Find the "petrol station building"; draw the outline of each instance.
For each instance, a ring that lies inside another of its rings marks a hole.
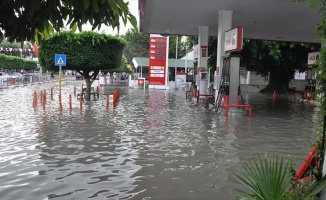
[[[236,103],[238,94],[239,78],[240,58],[232,55],[241,49],[241,42],[243,38],[248,39],[253,39],[290,42],[315,43],[323,44],[317,38],[317,32],[314,26],[322,19],[318,9],[312,10],[304,3],[297,3],[293,0],[279,0],[275,1],[265,0],[244,0],[240,1],[234,0],[207,0],[197,1],[193,0],[175,1],[169,0],[165,1],[157,0],[139,0],[139,14],[140,18],[139,25],[140,32],[149,34],[162,35],[157,41],[162,41],[169,35],[198,36],[198,66],[201,70],[197,71],[196,82],[198,86],[208,84],[201,84],[202,79],[207,77],[207,57],[208,37],[213,36],[218,38],[216,68],[214,76],[214,89],[218,88],[225,82],[229,83],[230,99],[230,103]],[[222,76],[226,59],[228,59],[229,67],[229,79],[227,80]],[[156,64],[155,58],[151,63],[151,58],[149,66],[161,66],[163,63]],[[153,52],[152,59],[161,55],[155,54],[158,49],[153,48],[151,52]],[[159,44],[154,39],[151,40],[151,45]],[[152,77],[149,71],[149,80]],[[312,76],[308,72],[307,76]],[[203,87],[202,92],[206,89]]]
[[[157,64],[155,59],[160,56],[156,45],[169,39],[163,39],[170,35],[193,36],[198,36],[198,61],[197,65],[201,70],[197,70],[196,81],[197,89],[199,86],[199,95],[206,92],[204,81],[207,81],[207,65],[208,37],[211,36],[217,37],[217,54],[216,67],[214,75],[214,79],[215,99],[218,95],[218,90],[222,84],[227,84],[229,88],[229,104],[236,104],[238,100],[238,94],[240,66],[240,59],[235,52],[240,51],[242,47],[242,39],[251,39],[290,42],[312,43],[319,44],[323,47],[325,43],[317,39],[318,34],[315,27],[322,19],[318,9],[311,9],[305,2],[299,3],[295,0],[200,0],[185,0],[181,1],[167,0],[139,0],[139,28],[141,33],[155,34],[155,37],[151,37],[151,45],[150,60],[153,59],[153,65],[149,60],[149,68],[164,65],[163,61]],[[317,56],[316,52],[312,52],[309,58],[307,54],[307,61],[316,60]],[[304,78],[306,80],[315,76],[310,69]],[[221,76],[226,68],[229,74],[228,78]],[[149,71],[149,82],[151,85],[151,74]],[[326,195],[321,198],[326,199]]]

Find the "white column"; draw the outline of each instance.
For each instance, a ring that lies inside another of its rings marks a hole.
[[[166,43],[166,57],[165,72],[165,88],[168,89],[169,89],[169,84],[168,86],[169,80],[169,63],[168,65],[169,61],[168,63],[169,57],[168,59],[169,51],[169,36],[165,37],[167,38]]]
[[[207,26],[199,26],[198,43],[198,54],[199,52],[198,59],[198,67],[206,67],[207,69],[207,60],[208,42],[208,33],[209,27]],[[202,54],[205,53],[205,49],[206,50],[206,54]]]
[[[203,68],[207,71],[207,65],[208,47],[208,33],[209,27],[207,26],[199,26],[198,43],[198,67]],[[199,80],[199,82],[202,87],[199,87],[199,90],[200,94],[206,94],[207,86],[209,81],[209,77],[208,76],[208,80],[202,81],[204,80]],[[198,70],[198,74],[197,78],[201,78],[200,72]]]
[[[216,70],[214,76],[214,84],[215,94],[215,98],[217,98],[218,94],[218,90],[220,86],[221,79],[221,75],[223,70],[223,57],[225,57],[226,56],[224,50],[224,39],[225,31],[231,30],[232,26],[232,15],[233,11],[229,10],[221,10],[217,13],[219,14],[218,23],[218,32],[217,51],[217,55]]]

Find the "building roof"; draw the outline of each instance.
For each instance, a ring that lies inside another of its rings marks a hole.
[[[295,0],[138,0],[139,4],[139,12],[140,18],[139,23],[140,31],[143,33],[171,35],[199,35],[199,26],[209,26],[208,36],[218,36],[219,11],[227,11],[232,12],[232,27],[243,26],[243,37],[249,39],[258,39],[267,40],[286,41],[316,43],[321,43],[317,38],[316,24],[322,21],[322,17],[319,8],[313,9],[306,5],[307,0],[299,3]]]

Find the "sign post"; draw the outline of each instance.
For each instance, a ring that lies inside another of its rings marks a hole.
[[[168,47],[168,37],[163,36],[156,34],[151,34],[150,37],[150,49],[149,62],[148,83],[148,88],[163,89],[167,89],[167,81],[168,67],[167,63]]]
[[[64,54],[55,54],[55,66],[59,66],[59,97],[60,105],[60,109],[62,109],[61,98],[62,82],[62,66],[66,66],[66,55]]]

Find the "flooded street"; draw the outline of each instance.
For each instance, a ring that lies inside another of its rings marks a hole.
[[[85,199],[183,200],[233,200],[234,190],[244,187],[235,180],[233,173],[241,170],[244,161],[254,155],[268,153],[288,154],[294,156],[298,169],[312,146],[315,137],[313,133],[315,108],[309,104],[295,100],[291,94],[278,96],[274,103],[270,94],[250,93],[245,94],[246,99],[252,106],[252,118],[241,114],[229,114],[228,118],[209,109],[204,108],[204,102],[197,104],[195,100],[186,100],[184,90],[145,90],[122,87],[120,99],[117,106],[106,108],[105,97],[106,92],[113,93],[114,87],[100,90],[100,99],[87,105],[83,105],[83,109],[74,108],[70,111],[68,107],[69,94],[74,94],[74,85],[80,91],[83,81],[72,81],[63,83],[63,111],[59,110],[57,83],[48,83],[17,88],[0,90],[0,178],[1,182],[0,195],[2,200]],[[38,93],[45,88],[47,92],[46,108],[39,104],[35,110],[32,106],[34,90]],[[49,91],[54,88],[54,100],[49,99]],[[80,104],[73,98],[73,108]]]

